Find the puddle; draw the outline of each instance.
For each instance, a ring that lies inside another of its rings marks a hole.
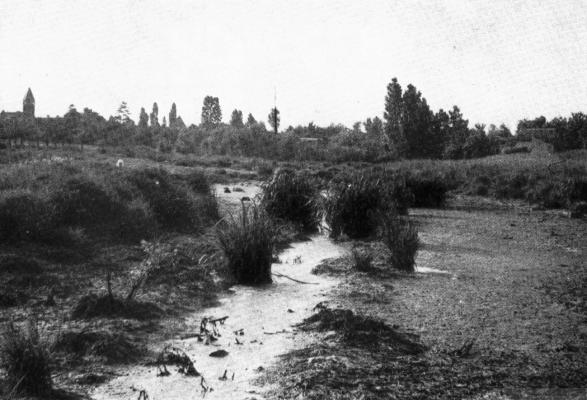
[[[252,386],[251,381],[259,374],[259,367],[266,368],[276,361],[276,357],[294,348],[294,335],[292,325],[300,322],[311,314],[312,308],[321,301],[325,291],[338,282],[333,278],[311,275],[312,268],[325,258],[338,257],[344,254],[344,249],[332,243],[324,236],[316,235],[306,242],[295,243],[280,254],[281,264],[272,264],[273,272],[314,284],[301,284],[282,277],[274,277],[273,284],[260,287],[233,286],[233,293],[222,298],[219,306],[206,309],[191,316],[188,321],[194,333],[199,332],[200,319],[205,316],[229,317],[224,324],[218,326],[222,336],[211,345],[206,345],[196,339],[168,341],[186,352],[213,391],[204,394],[207,399],[242,399],[254,394],[257,399],[261,397],[255,392],[261,392],[263,388]],[[157,367],[134,366],[118,371],[123,375],[96,389],[92,394],[92,399],[137,399],[138,390],[146,390],[150,400],[194,399],[203,397],[200,377],[186,377],[178,373],[176,367],[168,367],[171,377],[156,377]],[[225,349],[229,354],[223,358],[213,358],[208,355],[218,349]],[[244,335],[236,335],[234,331],[244,329]],[[219,380],[223,375],[226,370],[226,380]],[[243,344],[237,344],[235,338]]]

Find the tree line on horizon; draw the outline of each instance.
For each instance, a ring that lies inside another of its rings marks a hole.
[[[267,120],[271,130],[249,113],[245,122],[242,110],[232,110],[228,124],[222,123],[222,111],[218,97],[206,96],[203,101],[200,124],[187,126],[178,114],[176,104],[172,104],[169,114],[159,122],[159,108],[155,101],[149,114],[142,106],[137,122],[131,120],[127,102],[122,102],[115,115],[107,119],[87,107],[80,113],[73,104],[62,117],[37,118],[35,122],[28,121],[0,120],[0,137],[9,145],[36,142],[45,144],[78,145],[121,146],[142,145],[166,152],[255,156],[273,158],[300,157],[322,159],[343,159],[361,161],[371,161],[402,158],[450,159],[477,158],[499,153],[504,146],[532,138],[527,132],[536,128],[553,128],[539,138],[551,144],[558,151],[587,147],[587,115],[575,112],[568,118],[558,117],[549,121],[544,117],[519,122],[515,137],[504,123],[499,126],[478,124],[471,128],[457,105],[450,110],[432,110],[420,91],[411,83],[404,89],[394,77],[387,86],[382,120],[378,116],[354,123],[351,129],[341,124],[319,127],[314,124],[291,126],[280,132],[280,111],[275,107],[271,108]],[[302,138],[315,138],[320,148],[307,145]],[[326,152],[336,152],[331,158]]]

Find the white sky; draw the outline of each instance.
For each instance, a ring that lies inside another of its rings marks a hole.
[[[168,113],[173,100],[185,123],[199,123],[202,102],[205,95],[219,96],[225,122],[235,107],[264,121],[272,106],[275,87],[283,127],[314,122],[320,125],[339,122],[349,126],[356,121],[382,114],[387,84],[395,75],[403,86],[414,83],[435,110],[458,105],[471,123],[506,123],[515,129],[516,120],[543,114],[549,118],[587,109],[587,0],[517,1],[433,1],[429,0],[361,1],[303,1],[295,0],[208,1],[130,0],[126,1],[22,0],[0,0],[0,109],[20,111],[24,94],[29,86],[35,95],[37,116],[63,114],[71,102],[80,110],[87,106],[107,117],[114,113],[121,101],[126,100],[136,121],[141,105],[149,112],[154,101],[159,102],[160,118]]]

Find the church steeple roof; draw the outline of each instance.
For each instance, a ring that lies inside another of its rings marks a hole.
[[[34,103],[35,101],[35,99],[30,88],[28,88],[28,90],[23,101],[26,103]]]

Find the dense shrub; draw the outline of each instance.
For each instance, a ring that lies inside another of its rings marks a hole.
[[[129,175],[129,180],[136,186],[148,203],[159,226],[166,230],[172,230],[189,232],[197,230],[198,224],[197,211],[193,199],[188,191],[184,188],[178,185],[174,185],[172,178],[167,172],[162,169],[146,169],[133,171]]]
[[[18,190],[14,191],[10,191],[0,194],[0,239],[10,242],[15,241],[39,241],[49,238],[51,230],[55,223],[55,216],[54,209],[44,200],[25,190]]]
[[[219,220],[217,202],[203,173],[199,172],[178,176],[172,175],[160,169],[133,170],[116,168],[112,165],[81,163],[51,163],[44,165],[24,165],[7,167],[0,174],[0,240],[12,242],[21,241],[32,241],[64,246],[79,244],[80,240],[99,238],[136,242],[142,239],[147,239],[163,231],[195,232]]]
[[[296,173],[295,171],[287,169],[283,169],[276,172],[272,179],[263,185],[263,194],[261,204],[268,214],[275,218],[296,224],[304,231],[309,232],[316,231],[319,226],[321,218],[320,197],[318,189],[308,174]]]
[[[33,396],[45,397],[49,395],[52,389],[52,382],[50,364],[50,356],[47,344],[42,341],[35,321],[29,321],[28,327],[24,329],[15,326],[12,322],[8,323],[3,333],[3,339],[0,343],[0,359],[1,365],[5,372],[8,389],[15,393]]]
[[[204,173],[199,171],[195,171],[190,173],[185,176],[185,179],[189,188],[196,193],[203,194],[211,194],[211,187],[207,177]]]
[[[267,177],[272,175],[274,170],[274,168],[273,164],[263,161],[265,162],[260,162],[257,167],[257,173],[262,177]]]
[[[416,256],[419,246],[419,241],[417,231],[415,225],[406,218],[391,213],[385,215],[381,215],[381,238],[383,242],[388,248],[391,254],[391,266],[397,269],[408,272],[413,272],[415,268],[415,262]]]
[[[413,174],[407,176],[406,185],[413,195],[413,202],[411,205],[414,207],[429,207],[431,208],[443,206],[446,200],[446,196],[448,191],[448,187],[445,181],[441,177],[437,176],[429,177],[422,174]]]
[[[231,216],[218,225],[216,232],[217,243],[227,261],[228,268],[238,283],[246,284],[259,284],[271,282],[271,266],[273,252],[277,235],[277,230],[275,224],[266,212],[254,205],[248,208],[243,205],[243,213],[238,217]]]
[[[56,210],[56,213],[59,223],[68,226],[90,227],[98,225],[111,224],[111,221],[120,217],[123,212],[123,205],[117,201],[112,194],[107,193],[105,189],[87,178],[79,177],[75,177],[64,182],[62,186],[58,187],[53,196],[51,201]]]

